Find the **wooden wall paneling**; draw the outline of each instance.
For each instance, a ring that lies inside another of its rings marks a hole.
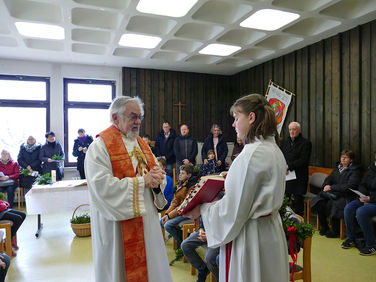
[[[359,140],[360,136],[360,117],[361,113],[360,104],[360,40],[359,33],[361,28],[357,27],[350,31],[350,106],[349,112],[350,122],[350,126],[349,130],[350,136],[350,147],[355,153],[355,157],[358,162],[360,161],[360,144]]]
[[[324,152],[323,148],[325,143],[329,141],[324,137],[324,92],[323,94],[324,86],[324,41],[321,41],[315,44],[316,48],[316,108],[317,111],[316,116],[316,152],[319,163],[324,163]]]
[[[309,47],[309,98],[311,111],[310,112],[310,117],[309,138],[312,143],[312,148],[311,159],[313,164],[319,164],[319,162],[316,148],[317,148],[316,127],[316,123],[317,121],[316,117],[317,113],[316,100],[316,89],[317,85],[316,82],[316,47],[317,46],[313,45]]]
[[[302,130],[303,134],[305,137],[309,137],[310,119],[310,113],[311,109],[309,101],[309,59],[308,54],[309,56],[309,49],[307,48],[303,48],[301,56],[302,56],[301,61],[301,79],[302,89],[300,93],[296,93],[299,94],[302,98],[302,107],[300,111],[301,113],[301,118],[299,119],[302,125]]]
[[[175,104],[178,104],[180,99],[179,95],[177,91],[177,73],[175,72],[168,72],[169,74],[169,79],[167,83],[170,85],[170,91],[171,91],[169,95],[173,96],[172,97],[173,104],[171,105],[173,113],[172,118],[172,122],[174,127],[177,131],[177,134],[180,134],[179,126],[178,113],[178,106],[175,106]],[[187,101],[182,101],[185,102]]]
[[[341,93],[341,147],[340,152],[344,149],[352,149],[350,146],[350,131],[349,133],[350,125],[350,117],[349,112],[351,108],[350,105],[350,82],[351,78],[350,73],[351,75],[350,68],[350,37],[349,32],[345,32],[342,36],[342,45],[341,43],[342,49],[341,55],[342,67],[342,71],[341,78],[342,76],[341,85],[342,90]]]
[[[130,69],[130,90],[129,95],[133,97],[134,96],[136,96],[137,90],[137,72],[140,70],[136,69]]]
[[[370,60],[371,56],[371,24],[365,24],[361,30],[361,78],[360,87],[361,113],[360,117],[361,121],[361,127],[360,125],[361,134],[360,138],[361,144],[361,156],[365,156],[362,160],[362,164],[363,168],[367,167],[371,161],[371,142],[367,142],[371,139],[371,97],[371,86],[370,82],[371,68]]]
[[[302,59],[302,49],[296,51],[296,91],[295,89],[297,105],[301,105],[296,108],[296,116],[295,114],[296,119],[301,125],[302,134],[304,135],[303,124],[304,126],[305,122],[303,119],[302,121],[303,107],[303,98],[304,98],[302,93],[303,91],[303,84],[302,79],[303,81],[302,75],[303,77],[302,68],[303,70]]]
[[[326,167],[330,167],[334,165],[338,160],[341,148],[341,44],[341,39],[340,35],[335,35],[331,41],[332,45],[332,77],[331,86],[332,90],[331,105],[331,134],[332,138],[331,147],[331,159],[329,163],[325,163]]]
[[[372,153],[371,161],[373,161],[374,154],[376,151],[376,141],[375,143],[376,137],[376,57],[374,53],[376,49],[376,21],[371,22],[371,32],[372,36],[371,41],[371,46],[370,50],[372,50],[372,54],[374,54],[370,56],[371,64],[371,80],[370,87],[371,113],[370,118],[371,124],[370,132],[371,130],[371,135],[369,141],[371,145],[371,155]]]
[[[122,95],[125,96],[129,96],[130,90],[130,84],[131,86],[130,79],[130,70],[126,68],[123,68],[122,71]]]
[[[332,71],[333,73],[332,64],[332,41],[333,40],[329,39],[324,41],[324,140],[323,144],[324,152],[324,165],[330,165],[332,161],[331,159],[332,145],[333,140],[332,135],[332,115],[331,111],[332,99]]]
[[[273,60],[273,76],[272,80],[279,85],[283,86],[283,67],[284,57],[280,57]]]
[[[150,70],[145,70],[144,73],[144,80],[141,87],[143,90],[142,89],[144,99],[145,107],[145,111],[148,115],[150,117],[146,120],[145,125],[145,134],[151,135],[152,134],[154,115],[155,117],[153,110],[153,104],[152,85],[151,86],[152,80],[152,72],[155,72]]]
[[[165,76],[165,72],[163,71],[158,71],[158,80],[157,95],[159,103],[159,123],[156,131],[153,137],[154,141],[156,137],[159,132],[162,128],[162,123],[167,120],[167,121],[171,122],[171,117],[172,100],[170,101],[169,97],[166,92],[165,89],[165,82],[164,80]]]

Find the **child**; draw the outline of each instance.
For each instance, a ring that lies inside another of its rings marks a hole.
[[[209,150],[208,153],[208,161],[207,163],[203,165],[203,169],[202,176],[213,174],[217,173],[218,171],[218,166],[217,161],[215,158],[215,154],[213,150]]]
[[[192,178],[193,170],[193,166],[189,165],[183,165],[180,167],[179,180],[177,188],[170,206],[167,210],[165,214],[161,219],[161,226],[174,237],[177,243],[178,248],[180,249],[180,245],[182,241],[182,230],[178,226],[179,222],[190,219],[179,215],[178,208],[184,200],[189,193],[191,189],[193,189],[196,182],[194,178]]]
[[[166,209],[169,208],[170,205],[173,197],[174,191],[172,178],[166,174],[167,184],[165,188],[164,189],[164,194],[165,198],[167,201],[167,203],[163,209],[158,211],[168,210]],[[166,171],[166,159],[163,157],[158,157],[157,160],[159,163],[159,165],[162,169]]]

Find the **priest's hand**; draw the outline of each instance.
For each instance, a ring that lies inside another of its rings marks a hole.
[[[195,219],[199,217],[200,215],[200,209],[201,205],[198,205],[190,211],[184,214],[184,217],[189,217],[187,218]]]
[[[163,181],[165,176],[165,172],[157,166],[154,166],[148,173],[143,176],[145,184],[145,187],[152,188],[156,188],[163,183]]]

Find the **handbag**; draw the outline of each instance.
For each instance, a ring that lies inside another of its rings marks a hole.
[[[326,192],[323,191],[319,193],[319,196],[325,199],[332,200],[336,200],[338,199],[338,195],[330,191],[326,191]]]
[[[1,200],[0,201],[0,212],[2,212],[8,209],[10,205],[9,204],[8,202]]]

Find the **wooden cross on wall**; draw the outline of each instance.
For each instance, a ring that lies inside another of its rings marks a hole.
[[[178,106],[178,112],[179,124],[178,123],[179,127],[181,123],[182,123],[181,118],[181,109],[184,105],[185,107],[185,104],[182,104],[180,100],[178,104],[174,104],[174,106]]]

